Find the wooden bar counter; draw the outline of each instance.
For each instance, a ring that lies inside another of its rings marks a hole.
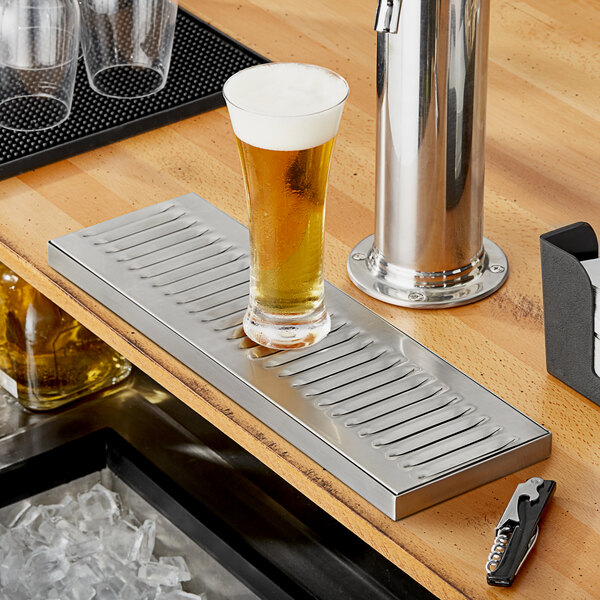
[[[376,37],[373,28],[376,0],[182,0],[183,6],[271,60],[318,63],[341,73],[349,82],[351,91],[338,138],[327,205],[326,276],[330,281],[554,433],[552,458],[394,523],[288,443],[48,266],[45,243],[50,239],[172,197],[194,191],[245,224],[247,217],[238,157],[226,110],[220,109],[0,182],[0,259],[124,355],[419,582],[441,598],[583,599],[600,597],[600,408],[548,374],[545,368],[539,234],[582,219],[600,232],[600,3],[590,0],[492,0],[490,41],[484,234],[506,251],[510,264],[510,278],[500,291],[477,304],[441,311],[418,311],[385,305],[360,293],[349,281],[345,264],[351,247],[374,230],[375,93]],[[557,491],[542,523],[540,537],[511,589],[491,588],[485,582],[485,565],[497,521],[517,484],[534,475],[557,481]]]

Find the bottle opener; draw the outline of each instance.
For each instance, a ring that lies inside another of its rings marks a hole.
[[[536,541],[539,533],[539,522],[543,511],[548,501],[554,492],[556,487],[555,481],[534,477],[525,482],[518,485],[501,518],[495,530],[496,537],[486,564],[487,584],[506,587],[511,585],[517,573]]]

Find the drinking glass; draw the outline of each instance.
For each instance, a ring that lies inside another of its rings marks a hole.
[[[169,69],[177,14],[177,0],[80,0],[82,19],[82,47],[90,86],[97,92],[105,96],[121,98],[136,98],[151,95],[161,90],[166,83]]]
[[[244,329],[247,336],[259,344],[273,348],[300,348],[316,343],[329,332],[330,322],[324,299],[323,256],[325,198],[334,143],[349,88],[343,77],[325,68],[297,63],[269,63],[248,68],[235,74],[226,82],[223,90],[240,154],[249,212],[250,244],[250,301],[244,320]]]
[[[76,74],[79,42],[79,9],[76,0],[1,0],[0,5],[0,125],[7,129],[19,131],[33,131],[47,129],[58,125],[67,119],[70,113]]]

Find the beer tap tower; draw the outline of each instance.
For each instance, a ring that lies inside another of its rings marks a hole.
[[[508,274],[508,263],[502,249],[482,235],[485,150],[485,123],[489,18],[489,0],[379,0],[375,28],[377,32],[377,83],[378,105],[376,186],[376,231],[353,249],[348,260],[350,278],[362,291],[385,302],[414,308],[443,308],[477,301],[493,293],[503,284]]]

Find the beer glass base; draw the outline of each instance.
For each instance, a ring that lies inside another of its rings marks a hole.
[[[69,118],[70,108],[69,103],[59,98],[44,94],[31,94],[10,98],[0,103],[0,127],[17,132],[42,131],[58,126]]]
[[[325,309],[321,308],[306,315],[278,315],[258,314],[254,311],[249,310],[244,317],[243,325],[246,335],[255,342],[266,347],[276,349],[297,349],[313,345],[321,340],[329,333],[331,326],[330,318]]]
[[[93,90],[101,95],[113,98],[128,99],[133,99],[146,97],[156,93],[163,89],[167,81],[167,74],[159,69],[147,65],[127,64],[120,64],[107,66],[95,73],[88,71],[88,80]]]

